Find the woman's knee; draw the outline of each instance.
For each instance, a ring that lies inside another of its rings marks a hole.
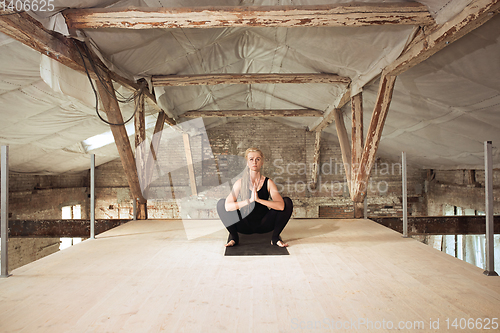
[[[217,204],[217,211],[220,217],[221,213],[222,213],[226,212],[225,205],[225,199],[220,199]]]

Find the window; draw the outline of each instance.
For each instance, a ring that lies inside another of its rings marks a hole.
[[[75,205],[71,206],[66,206],[62,207],[62,219],[81,219],[81,205]],[[60,244],[59,250],[61,250],[65,249],[82,241],[82,238],[77,237],[73,238],[69,237],[64,237],[60,238],[61,243]]]

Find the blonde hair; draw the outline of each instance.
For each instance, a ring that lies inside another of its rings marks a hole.
[[[249,171],[248,164],[246,164],[243,174],[241,182],[241,188],[240,192],[241,200],[244,201],[250,198],[249,195],[250,187],[249,189],[250,176]],[[258,152],[263,160],[264,160],[264,155],[261,150],[257,148],[251,147],[252,148],[248,148],[245,152],[245,160],[247,163],[249,153],[254,152]],[[247,214],[250,208],[249,206],[244,206],[243,209]]]

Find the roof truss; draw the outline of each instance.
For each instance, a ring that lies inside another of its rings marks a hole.
[[[155,76],[152,77],[153,86],[180,86],[203,85],[234,84],[268,84],[291,83],[327,83],[331,84],[335,83],[350,84],[351,80],[347,77],[343,77],[335,74],[309,73],[302,74],[298,73],[290,74],[291,73],[276,74],[209,74],[187,75],[177,75]]]
[[[155,8],[101,9],[97,8],[87,9],[70,9],[62,12],[70,29],[116,28],[137,29],[166,28],[205,28],[228,27],[296,27],[359,26],[394,24],[417,25],[431,25],[434,21],[426,6],[415,2],[405,2],[403,3],[356,3],[303,6],[234,6],[212,7],[176,8]]]
[[[278,110],[273,110],[205,110],[207,111],[198,110],[188,111],[182,114],[182,117],[194,118],[203,117],[203,118],[210,117],[322,117],[323,113],[320,111],[312,109],[298,109]]]

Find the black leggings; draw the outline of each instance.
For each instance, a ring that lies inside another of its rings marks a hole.
[[[240,217],[239,211],[226,211],[225,206],[225,199],[218,200],[217,209],[220,218],[229,232],[228,243],[231,239],[235,241],[235,245],[239,243],[239,239],[238,232],[243,234],[264,233],[273,231],[272,238],[273,244],[276,244],[280,238],[280,234],[288,222],[293,212],[293,203],[289,197],[284,197],[283,200],[285,204],[284,210],[280,211],[272,209],[268,211],[261,221],[253,221],[248,219],[248,217],[241,219]]]

